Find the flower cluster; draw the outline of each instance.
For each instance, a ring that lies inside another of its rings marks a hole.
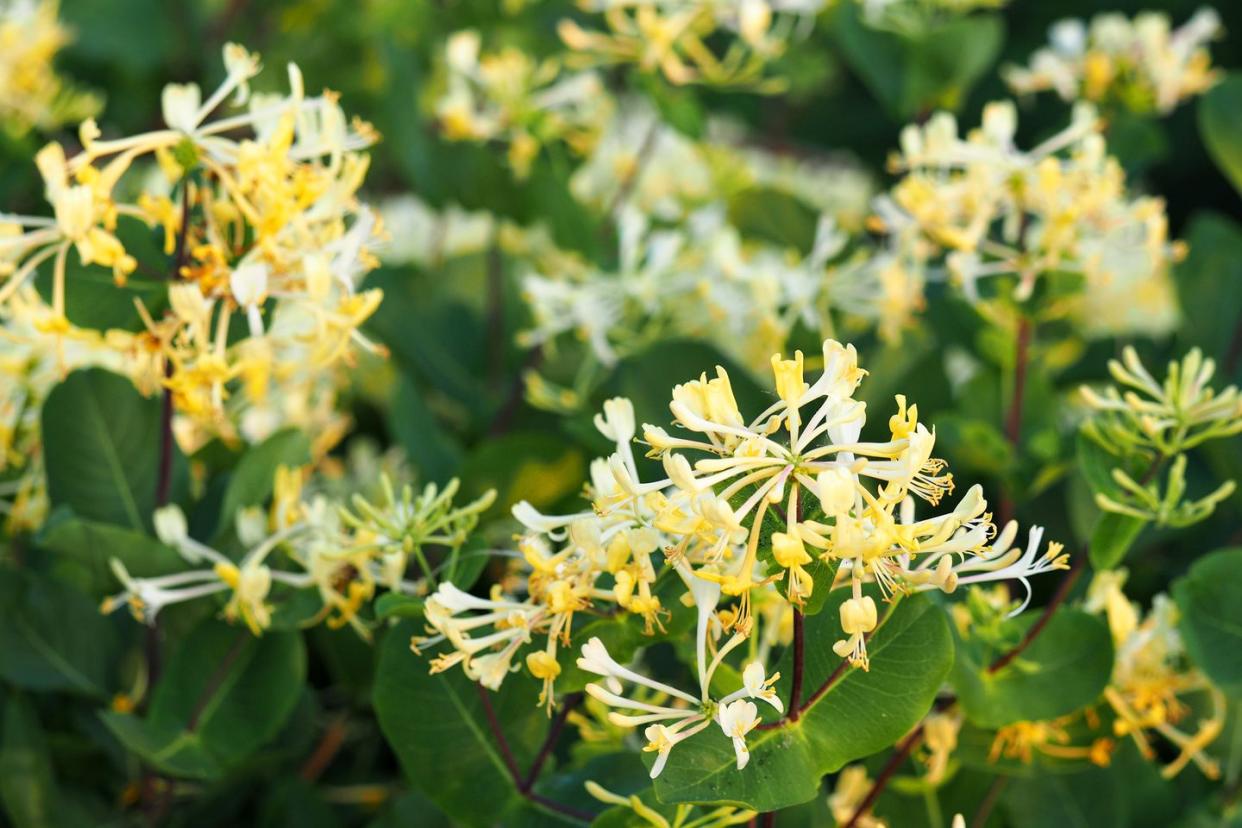
[[[1070,308],[1090,336],[1139,330],[1150,333],[1168,330],[1178,319],[1168,269],[1185,251],[1168,238],[1168,222],[1161,198],[1129,196],[1122,167],[1107,153],[1098,117],[1090,105],[1077,106],[1070,125],[1027,152],[1015,146],[1016,110],[1012,102],[995,102],[985,107],[981,126],[962,138],[953,115],[938,112],[923,126],[909,125],[901,132],[901,148],[889,164],[904,175],[881,204],[878,223],[899,232],[910,221],[931,242],[946,253],[949,272],[971,300],[981,299],[981,281],[990,277],[1014,277],[1013,299],[1023,302],[1031,296],[1041,276],[1053,272],[1079,274],[1084,282],[1083,297]],[[1115,301],[1120,294],[1129,298],[1125,303]]]
[[[99,102],[94,96],[69,87],[55,71],[53,64],[55,56],[70,39],[70,34],[58,19],[58,3],[54,0],[4,0],[0,5],[0,126],[18,135],[33,127],[44,130],[90,116],[99,108]]]
[[[303,470],[277,467],[273,500],[267,513],[256,507],[239,510],[233,525],[242,552],[233,556],[190,536],[185,516],[176,504],[160,508],[153,518],[159,540],[176,551],[191,568],[171,574],[148,577],[132,576],[121,560],[113,558],[111,566],[124,591],[103,601],[102,611],[107,613],[127,605],[137,619],[151,624],[165,606],[214,595],[228,595],[222,614],[228,621],[242,621],[256,636],[273,626],[274,616],[282,606],[292,607],[284,623],[308,626],[322,621],[335,628],[348,624],[363,638],[370,638],[369,624],[359,614],[380,588],[408,594],[424,593],[436,579],[424,549],[441,546],[455,556],[494,497],[491,492],[465,505],[455,507],[456,480],[441,490],[430,484],[417,493],[407,484],[397,493],[386,476],[381,478],[382,497],[374,504],[356,492],[346,505],[323,494],[303,492]],[[306,592],[317,598],[311,611],[297,614],[305,605],[291,599],[294,594]],[[411,577],[412,561],[422,574]]]
[[[837,565],[836,578],[849,583],[853,595],[840,608],[843,637],[833,648],[864,669],[867,664],[865,637],[878,624],[875,600],[862,592],[864,582],[875,582],[884,596],[936,587],[950,593],[959,585],[996,580],[1017,580],[1029,590],[1029,576],[1067,566],[1060,544],[1052,543],[1041,555],[1042,528],[1032,528],[1026,549],[1013,547],[1018,527],[1011,521],[997,536],[979,486],[972,487],[951,512],[916,520],[916,497],[935,507],[954,487],[943,460],[933,457],[935,434],[918,421],[918,409],[899,394],[896,413],[889,420],[890,440],[876,443],[858,440],[866,420],[865,405],[852,397],[863,376],[853,349],[828,339],[823,346],[823,372],[814,384],[805,382],[801,351],[792,359],[771,358],[778,400],[748,423],[740,413],[726,371],[675,387],[671,410],[678,426],[696,437],[673,436],[658,426],[644,426],[644,439],[663,460],[669,479],[651,484],[625,482],[636,495],[654,492],[655,525],[678,539],[668,558],[689,561],[698,577],[720,584],[725,594],[740,598],[740,619],[745,620],[750,590],[768,578],[784,579],[787,598],[798,606],[817,588],[809,568],[816,560]],[[765,516],[771,508],[780,529],[769,535],[774,576],[759,558]]]
[[[450,37],[445,48],[446,87],[434,106],[442,134],[450,140],[495,141],[507,145],[510,165],[519,178],[525,178],[542,145],[561,140],[580,153],[588,151],[611,112],[611,98],[605,94],[602,82],[594,72],[564,73],[556,59],[537,61],[521,49],[507,48],[495,54],[480,55],[481,41],[478,33],[468,29]]]
[[[726,826],[746,824],[753,820],[758,812],[730,805],[713,806],[709,805],[697,806],[686,804],[677,805],[672,823],[635,793],[626,797],[609,790],[589,779],[585,784],[586,791],[599,802],[629,809],[639,819],[655,828],[726,828]]]
[[[1170,361],[1164,383],[1158,382],[1142,363],[1133,347],[1126,347],[1121,361],[1111,360],[1108,367],[1114,379],[1124,390],[1111,386],[1098,393],[1085,385],[1080,389],[1084,399],[1097,414],[1082,425],[1085,435],[1118,459],[1120,465],[1110,473],[1117,492],[1096,492],[1096,501],[1101,509],[1167,525],[1186,526],[1208,518],[1217,504],[1229,497],[1237,487],[1230,479],[1199,500],[1185,502],[1187,451],[1207,441],[1232,436],[1242,431],[1242,396],[1234,385],[1218,392],[1210,386],[1216,364],[1195,348],[1179,361]],[[1148,464],[1149,472],[1138,481],[1122,466],[1125,459],[1136,459]],[[1172,460],[1164,492],[1152,481],[1161,462]]]
[[[1208,778],[1219,778],[1219,763],[1204,752],[1224,728],[1226,702],[1224,694],[1189,664],[1177,625],[1177,607],[1165,594],[1157,595],[1147,616],[1123,594],[1126,570],[1100,571],[1092,582],[1085,609],[1106,615],[1116,651],[1116,660],[1111,680],[1103,696],[1114,714],[1113,731],[1118,738],[1130,736],[1146,759],[1157,757],[1150,737],[1160,735],[1177,749],[1177,756],[1162,769],[1164,778],[1172,778],[1193,761]],[[1185,698],[1199,695],[1208,699],[1210,713],[1195,714]],[[1190,733],[1181,728],[1198,717]]]
[[[1174,30],[1166,13],[1145,12],[1130,19],[1119,13],[1099,14],[1088,23],[1078,19],[1059,20],[1049,31],[1049,45],[1035,52],[1027,67],[1009,66],[1002,73],[1013,92],[1021,95],[1053,90],[1064,101],[1085,100],[1124,107],[1134,112],[1167,114],[1185,100],[1203,93],[1219,79],[1221,73],[1210,68],[1210,56],[1205,45],[1222,34],[1221,23],[1216,11],[1205,7],[1194,14],[1186,23]]]
[[[523,295],[533,314],[532,325],[521,333],[519,341],[527,347],[543,346],[551,350],[569,334],[588,345],[591,359],[581,364],[572,384],[571,398],[576,401],[587,396],[596,366],[610,367],[660,337],[672,334],[710,341],[749,365],[761,365],[774,349],[782,348],[796,324],[823,333],[832,325],[826,314],[831,302],[825,264],[843,249],[846,239],[829,217],[821,219],[811,252],[800,258],[775,245],[747,242],[729,222],[722,205],[697,210],[679,229],[658,228],[636,209],[623,209],[619,216],[618,269],[610,272],[572,258],[577,267],[570,269],[558,250],[533,259],[531,271],[523,281]],[[529,386],[532,401],[547,408],[561,395],[548,393],[546,383],[535,381]]]
[[[44,333],[55,315],[31,285],[17,292],[0,311],[0,375],[5,379],[0,385],[0,514],[4,514],[3,525],[8,531],[33,530],[42,524],[48,508],[40,419],[43,403],[65,371],[92,366],[121,369],[121,354],[108,347],[101,335],[89,331],[70,339],[50,338]]]
[[[162,93],[164,129],[118,139],[105,139],[94,120],[83,122],[79,134],[83,150],[70,158],[59,143],[47,144],[36,157],[53,217],[0,216],[0,274],[8,277],[0,291],[0,305],[8,302],[45,262],[52,266],[51,315],[44,331],[59,336],[76,335],[65,310],[78,265],[109,268],[118,286],[124,286],[140,265],[122,241],[124,219],[164,230],[164,253],[172,258],[165,311],[138,303],[146,329],[138,334],[110,330],[106,341],[127,357],[125,366],[143,392],[167,388],[187,430],[234,439],[244,406],[226,402],[240,387],[246,401],[260,407],[312,410],[327,390],[311,376],[347,356],[353,342],[374,349],[356,330],[380,303],[379,291],[357,291],[359,277],[375,264],[367,248],[379,231],[374,214],[355,198],[369,163],[360,151],[376,139],[367,123],[348,122],[332,92],[308,97],[297,66],[289,65],[289,95],[250,94],[249,82],[260,70],[259,58],[234,43],[223,48],[227,78],[205,99],[197,84],[171,84]],[[126,202],[121,195],[137,186],[138,198]],[[216,114],[227,106],[246,108],[236,114]],[[268,399],[273,388],[293,399]],[[233,318],[243,322],[240,332],[233,334]]]
[[[823,348],[823,373],[813,385],[803,381],[803,356],[771,358],[778,400],[749,424],[741,417],[725,370],[674,387],[670,409],[685,437],[645,424],[642,435],[668,476],[644,483],[631,445],[637,430],[632,404],[621,398],[608,401],[594,424],[617,450],[591,467],[591,511],[562,516],[543,515],[524,502],[513,513],[529,531],[518,543],[525,570],[510,592],[497,585],[487,599],[471,595],[445,582],[425,604],[429,636],[414,638],[415,651],[447,641],[452,648],[430,663],[434,673],[460,664],[468,676],[496,690],[536,635],[546,638],[524,658],[528,671],[545,683],[541,701],[551,706],[554,682],[561,671],[559,648],[571,642],[574,616],[608,607],[643,618],[647,634],[661,627],[668,610],[661,597],[668,573],[696,610],[695,646],[696,692],[676,688],[618,662],[598,637],[583,644],[577,667],[605,678],[585,688],[594,699],[614,708],[607,720],[615,726],[646,726],[647,749],[658,753],[651,775],[658,775],[675,745],[715,723],[734,744],[739,769],[749,761],[745,735],[760,723],[757,700],[784,711],[763,665],[774,644],[784,640],[787,616],[815,593],[840,586],[851,591],[839,610],[843,637],[833,646],[838,655],[867,670],[866,636],[878,626],[878,605],[864,584],[875,583],[884,599],[929,588],[952,592],[960,585],[1010,579],[1030,590],[1029,577],[1066,566],[1066,557],[1055,542],[1041,553],[1042,530],[1035,527],[1025,548],[1014,548],[1017,526],[1010,522],[997,538],[979,487],[973,488],[951,513],[915,520],[915,496],[936,505],[953,487],[942,461],[932,457],[934,438],[902,396],[890,422],[891,440],[875,443],[860,441],[866,406],[852,397],[863,375],[853,349],[828,339]],[[714,694],[713,678],[727,655],[757,636],[737,690]]]
[[[584,65],[632,65],[644,72],[659,73],[672,83],[751,88],[763,92],[778,91],[784,87],[783,79],[764,77],[765,65],[785,52],[790,39],[828,5],[824,0],[744,0],[738,3],[689,3],[666,0],[582,0],[581,5],[588,11],[603,13],[606,30],[588,30],[568,18],[561,21],[558,30],[563,41],[574,53],[572,62]],[[712,46],[722,38],[727,45],[715,52]]]

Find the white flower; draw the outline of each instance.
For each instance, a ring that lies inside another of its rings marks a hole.
[[[230,286],[233,297],[246,312],[251,336],[258,337],[263,336],[263,325],[261,307],[267,297],[269,268],[261,262],[248,262],[237,267],[230,275]]]
[[[169,504],[156,510],[153,516],[153,520],[156,536],[165,544],[178,549],[188,537],[188,528],[186,518],[180,507],[175,504]]]
[[[737,700],[726,705],[722,704],[718,711],[717,720],[725,735],[732,740],[737,759],[737,770],[743,769],[749,761],[750,756],[745,739],[746,734],[759,724],[756,704],[746,700]]]

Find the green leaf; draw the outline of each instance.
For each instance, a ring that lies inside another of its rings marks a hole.
[[[76,327],[100,331],[118,329],[136,332],[145,330],[145,323],[137,311],[136,302],[140,302],[155,319],[160,319],[168,306],[167,282],[132,277],[124,287],[117,286],[110,270],[95,266],[83,267],[73,263],[68,268],[67,280],[70,286],[66,291],[65,316]],[[47,267],[41,270],[35,281],[36,288],[46,301],[51,301],[53,286],[53,269]]]
[[[310,442],[306,434],[296,428],[287,428],[274,433],[262,442],[246,451],[232,472],[221,504],[218,532],[224,532],[232,528],[237,511],[245,507],[263,505],[273,493],[275,469],[281,465],[293,468],[300,467],[311,461]]]
[[[54,783],[52,766],[45,739],[35,711],[30,703],[23,696],[13,695],[3,703],[3,724],[0,730],[0,803],[12,824],[26,828],[39,828],[56,825],[55,813],[58,799]]]
[[[246,630],[211,619],[198,626],[175,651],[155,691],[147,717],[109,712],[100,715],[106,727],[129,749],[166,774],[195,778],[212,778],[237,765],[276,736],[296,706],[306,673],[306,654],[303,639],[298,633],[269,633],[257,639]]]
[[[970,90],[995,62],[1004,39],[1004,24],[996,15],[979,15],[955,17],[916,33],[904,34],[876,30],[863,22],[859,11],[851,4],[842,7],[837,15],[834,33],[847,62],[895,118],[905,120],[937,107],[956,109],[961,106]]]
[[[120,560],[130,574],[136,577],[155,577],[185,570],[185,562],[175,551],[146,534],[112,524],[86,520],[73,515],[71,511],[64,509],[55,511],[38,535],[38,546],[54,555],[53,570],[63,572],[91,595],[99,596],[119,590],[121,586],[108,564],[112,558]]]
[[[1242,547],[1233,547],[1213,552],[1197,560],[1185,575],[1173,584],[1173,595],[1181,614],[1180,627],[1190,659],[1215,683],[1232,696],[1242,693]]]
[[[1178,291],[1178,299],[1185,319],[1193,320],[1193,324],[1183,324],[1177,333],[1177,346],[1180,351],[1196,346],[1208,354],[1229,354],[1238,318],[1236,303],[1221,301],[1221,297],[1235,295],[1242,283],[1242,226],[1228,216],[1213,212],[1200,212],[1193,215],[1184,234],[1189,249],[1186,258],[1177,265],[1174,282]],[[1233,380],[1239,375],[1236,370],[1233,377],[1221,376],[1221,380]]]
[[[385,592],[375,602],[374,607],[376,618],[382,620],[393,618],[421,618],[423,613],[424,599],[418,597],[397,592]]]
[[[1102,619],[1074,609],[1062,608],[1056,611],[1041,633],[1010,663],[993,674],[986,669],[1000,653],[971,639],[960,640],[952,676],[953,685],[968,719],[979,727],[998,728],[1017,721],[1050,719],[1075,711],[1095,701],[1108,683],[1113,666],[1113,648],[1108,628]],[[1040,615],[1029,613],[1011,621],[1018,637],[1025,634]]]
[[[1118,774],[1104,768],[1091,768],[1075,774],[1051,773],[1012,780],[1006,789],[1003,800],[1006,811],[1014,828],[1120,828],[1128,824],[1121,781]]]
[[[1242,194],[1242,74],[1232,71],[1224,81],[1215,86],[1203,98],[1198,107],[1200,133],[1209,152],[1219,168],[1238,191]]]
[[[772,188],[756,187],[741,192],[732,197],[728,204],[728,218],[744,237],[794,249],[805,255],[809,254],[814,242],[818,220],[816,212],[803,202],[787,193]]]
[[[524,806],[489,727],[477,686],[457,666],[439,675],[428,674],[428,659],[410,652],[410,638],[423,629],[415,620],[404,620],[387,633],[381,645],[373,701],[381,729],[398,758],[407,779],[459,823],[470,825],[502,824]],[[486,691],[520,770],[528,769],[547,726],[547,717],[536,703],[538,691],[532,682],[515,673],[506,680],[500,692]]]
[[[148,527],[155,502],[160,445],[161,401],[143,398],[128,379],[97,368],[75,371],[49,393],[42,414],[42,433],[49,436],[45,443],[49,501],[53,506],[66,505],[82,518],[124,526],[141,531]]]
[[[1077,433],[1075,447],[1077,464],[1093,493],[1101,493],[1112,494],[1117,492],[1119,487],[1111,477],[1112,469],[1120,465],[1120,458],[1111,453],[1084,432]]]
[[[952,637],[942,611],[924,595],[902,600],[886,617],[869,641],[870,671],[846,667],[821,696],[806,708],[798,721],[751,734],[747,741],[751,754],[749,765],[739,773],[732,745],[715,724],[676,747],[654,786],[661,802],[721,802],[769,812],[818,797],[822,776],[895,743],[929,711],[936,693],[950,669],[953,660]],[[807,619],[804,685],[807,698],[830,677],[842,662],[831,650],[831,642],[840,637],[838,609],[848,590],[837,590],[822,613]],[[781,696],[787,699],[791,666],[787,658],[779,667],[782,677]]]
[[[384,289],[384,301],[367,324],[367,328],[389,347],[395,360],[410,374],[416,375],[464,406],[465,412],[478,422],[487,422],[496,404],[486,379],[488,372],[488,338],[485,321],[479,311],[455,297],[429,296],[425,287],[426,277],[401,268],[381,268],[368,275],[366,286]]]
[[[95,698],[107,698],[116,649],[116,641],[110,621],[99,612],[97,605],[78,590],[50,578],[27,571],[0,570],[0,671],[0,676],[18,686],[40,691],[63,691]]]
[[[463,497],[476,497],[491,489],[496,489],[496,501],[487,513],[492,516],[506,514],[512,505],[524,499],[539,509],[550,507],[578,490],[586,469],[586,462],[581,451],[563,439],[547,433],[526,432],[508,434],[485,441],[467,459],[462,468]]]
[[[1089,555],[1092,566],[1099,571],[1113,568],[1120,564],[1147,524],[1147,521],[1135,517],[1109,512],[1102,512],[1097,519],[1092,532],[1089,549]]]
[[[462,462],[462,449],[455,436],[442,427],[426,403],[416,383],[409,376],[402,376],[388,412],[388,428],[405,449],[411,461],[419,471],[421,480],[444,484],[458,472]]]

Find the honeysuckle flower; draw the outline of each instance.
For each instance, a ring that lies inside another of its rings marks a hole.
[[[251,336],[258,337],[263,336],[262,305],[267,296],[268,272],[267,267],[261,263],[245,263],[236,268],[230,276],[230,286],[233,298],[245,310],[250,330]]]
[[[950,759],[958,744],[958,735],[965,718],[959,710],[930,713],[922,722],[923,744],[927,752],[926,762],[927,770],[924,778],[928,784],[937,785],[945,780],[948,772]]]
[[[726,371],[674,387],[670,409],[677,423],[689,436],[676,438],[659,426],[643,425],[644,439],[664,462],[666,480],[625,486],[633,497],[646,497],[654,512],[652,525],[672,538],[666,557],[697,580],[718,584],[724,596],[739,598],[737,623],[748,622],[751,591],[772,580],[785,579],[784,595],[796,606],[818,589],[807,568],[817,559],[840,561],[837,579],[850,581],[852,596],[839,608],[844,637],[834,645],[836,652],[861,667],[867,667],[866,636],[877,627],[879,611],[875,598],[862,592],[865,581],[878,583],[882,595],[936,588],[950,592],[961,582],[1013,579],[1029,587],[1029,577],[1066,565],[1057,543],[1040,556],[1041,529],[1034,530],[1026,551],[1011,549],[1016,526],[1009,527],[995,544],[989,543],[995,533],[980,487],[973,487],[951,512],[919,520],[913,515],[916,498],[935,505],[953,488],[942,461],[933,457],[935,434],[918,421],[918,408],[899,395],[889,424],[891,440],[875,443],[859,441],[866,408],[852,397],[863,375],[853,349],[830,340],[824,343],[821,374],[813,383],[804,378],[805,357],[771,359],[778,401],[749,422],[740,414]],[[765,574],[759,555],[761,531],[769,506],[783,503],[780,529],[769,534],[776,574]],[[806,511],[814,506],[823,513],[812,517]]]
[[[1068,554],[1063,552],[1063,544],[1056,542],[1049,542],[1041,555],[1040,550],[1044,532],[1043,526],[1030,527],[1025,548],[1012,547],[1018,529],[1016,521],[1009,521],[993,543],[983,547],[974,555],[969,555],[955,562],[952,557],[952,548],[947,545],[939,552],[928,555],[914,572],[927,575],[928,585],[921,588],[938,588],[951,593],[957,586],[998,581],[1016,581],[1024,587],[1025,597],[1010,614],[1017,615],[1025,609],[1032,597],[1030,578],[1047,572],[1069,568]]]
[[[435,210],[414,195],[402,195],[390,198],[380,203],[379,210],[383,225],[389,236],[379,247],[377,253],[385,263],[398,265],[412,263],[424,267],[435,266],[444,261],[483,252],[495,242],[498,221],[490,212],[468,211],[451,204],[441,210]]]
[[[1172,778],[1192,762],[1210,779],[1219,778],[1220,768],[1217,760],[1204,751],[1223,731],[1226,707],[1224,694],[1186,660],[1183,642],[1178,628],[1177,607],[1166,595],[1158,594],[1145,616],[1124,594],[1125,570],[1098,572],[1090,587],[1085,609],[1106,615],[1114,641],[1116,660],[1110,682],[1103,697],[1116,716],[1112,730],[1119,739],[1129,735],[1146,758],[1157,756],[1150,737],[1158,734],[1178,749],[1176,757],[1161,770],[1164,778]],[[1197,712],[1184,699],[1193,696],[1206,697],[1208,708]]]
[[[1112,360],[1108,367],[1119,387],[1107,387],[1102,394],[1084,386],[1081,395],[1096,414],[1083,424],[1083,434],[1119,460],[1110,474],[1116,490],[1095,492],[1095,502],[1102,509],[1167,526],[1187,526],[1207,518],[1236,488],[1231,478],[1198,500],[1185,500],[1187,451],[1211,439],[1232,436],[1242,430],[1242,397],[1233,385],[1218,393],[1210,385],[1216,364],[1194,348],[1182,360],[1170,362],[1165,382],[1159,383],[1145,368],[1132,347],[1126,347],[1121,361]],[[1152,471],[1138,481],[1124,468],[1126,459],[1147,463]],[[1162,461],[1172,458],[1162,486],[1156,476]]]
[[[842,769],[837,778],[833,793],[828,796],[828,807],[835,822],[840,826],[851,822],[860,828],[885,828],[886,823],[876,818],[869,810],[855,818],[856,812],[871,791],[873,783],[863,765],[849,765]]]
[[[1216,368],[1215,360],[1204,357],[1199,348],[1192,349],[1179,361],[1170,361],[1164,382],[1158,382],[1143,364],[1134,348],[1128,345],[1123,351],[1121,360],[1109,360],[1109,371],[1118,386],[1109,386],[1099,393],[1087,385],[1079,389],[1087,404],[1103,416],[1086,424],[1089,432],[1104,444],[1140,448],[1168,456],[1192,448],[1206,441],[1242,432],[1242,396],[1232,384],[1218,392],[1210,384]]]
[[[708,813],[699,815],[694,812],[694,806],[678,805],[677,818],[683,821],[677,824],[706,828],[720,828],[747,823],[755,817],[756,811],[725,805],[721,806],[711,805],[700,806]],[[635,816],[656,828],[672,828],[673,824],[668,819],[644,802],[637,793],[625,797],[608,790],[592,780],[588,780],[584,785],[588,793],[597,800],[608,805],[618,805],[632,810]]]
[[[737,770],[743,770],[749,761],[750,755],[744,738],[759,722],[756,705],[752,702],[742,699],[728,703],[723,703],[718,707],[717,720],[724,734],[732,740],[737,759]]]
[[[1068,727],[1075,722],[1076,714],[1072,714],[1054,720],[1034,722],[1017,722],[999,729],[989,752],[989,760],[994,762],[1003,757],[1028,763],[1032,762],[1036,753],[1056,759],[1086,761],[1101,767],[1109,766],[1115,745],[1112,739],[1104,737],[1098,738],[1088,745],[1075,745]]]
[[[1169,241],[1163,201],[1149,197],[1130,197],[1121,165],[1108,155],[1096,109],[1087,104],[1076,105],[1069,126],[1028,151],[1015,146],[1016,110],[1012,102],[1000,101],[985,106],[981,127],[959,138],[957,121],[948,112],[935,114],[923,125],[906,126],[889,166],[904,176],[877,205],[876,225],[895,233],[908,232],[911,222],[934,250],[943,251],[950,276],[973,302],[983,300],[982,280],[1003,276],[1016,278],[1012,296],[1019,303],[1030,298],[1041,274],[1051,271],[1081,273],[1089,286],[1083,294],[1093,301],[1118,280],[1140,275],[1152,284],[1167,281],[1168,267],[1184,255],[1184,246]],[[1172,305],[1159,309],[1161,317],[1176,312]],[[1117,333],[1120,329],[1102,326],[1104,333]]]
[[[100,107],[97,97],[71,87],[55,72],[54,61],[57,54],[72,38],[72,33],[58,21],[58,3],[53,0],[21,0],[0,6],[0,70],[0,120],[9,131],[20,134],[32,128],[48,129],[92,115]]]
[[[660,72],[673,84],[700,83],[719,86],[742,86],[766,93],[784,88],[783,80],[763,77],[765,63],[783,52],[789,39],[797,34],[801,20],[809,20],[826,5],[818,0],[792,2],[745,0],[740,3],[696,6],[684,4],[630,0],[623,2],[602,1],[583,4],[589,9],[603,11],[608,31],[587,30],[571,19],[562,19],[557,29],[563,41],[573,52],[574,63],[585,65],[633,64],[645,72]],[[732,37],[723,53],[716,56],[709,45],[716,32],[726,32]]]
[[[432,576],[423,549],[427,545],[459,550],[475,526],[478,514],[490,505],[492,493],[460,507],[451,503],[457,489],[455,480],[442,490],[429,485],[417,497],[408,485],[397,494],[386,474],[379,475],[381,497],[372,503],[355,490],[348,509],[343,502],[303,491],[301,471],[278,466],[270,514],[255,507],[242,508],[235,516],[236,536],[248,550],[237,560],[190,536],[185,516],[177,505],[162,506],[152,517],[157,536],[193,568],[176,574],[151,578],[131,577],[119,560],[112,563],[125,590],[104,603],[106,613],[128,602],[136,616],[150,624],[163,606],[219,593],[230,593],[222,613],[226,620],[243,622],[254,635],[260,635],[273,624],[274,590],[314,590],[323,604],[315,620],[334,628],[348,624],[364,639],[371,633],[358,614],[381,587],[409,594],[425,592]],[[452,617],[456,612],[475,608],[475,599],[446,583],[427,603],[427,618],[438,621],[470,660],[466,670],[477,679],[497,687],[510,665],[500,654],[487,651],[497,640],[473,638],[469,631],[482,624]],[[410,579],[407,574],[411,557],[417,559],[425,580]],[[530,637],[518,625],[513,635]]]
[[[584,150],[591,145],[611,110],[611,100],[594,72],[563,72],[556,59],[538,61],[519,49],[509,47],[495,53],[482,54],[480,33],[467,29],[449,36],[444,51],[445,87],[435,105],[435,113],[443,134],[450,140],[484,141],[499,140],[508,144],[508,160],[516,176],[525,179],[542,144],[563,140],[572,148]]]
[[[754,661],[747,665],[743,672],[743,689],[747,697],[754,699],[760,699],[771,705],[779,714],[783,714],[784,707],[773,686],[780,678],[780,673],[775,673],[770,677],[766,677],[762,662]],[[728,696],[721,702],[728,701]]]
[[[1027,67],[1007,66],[1001,74],[1015,93],[1027,94],[1050,90],[1066,101],[1082,99],[1119,105],[1133,111],[1167,114],[1183,101],[1204,92],[1220,78],[1220,71],[1211,69],[1207,44],[1222,32],[1220,17],[1212,8],[1202,8],[1181,26],[1172,30],[1168,15],[1147,11],[1130,19],[1119,13],[1099,14],[1088,23],[1074,18],[1057,21],[1049,30],[1049,45],[1034,52]]]
[[[167,128],[108,140],[92,120],[78,130],[82,150],[70,158],[59,144],[48,144],[35,158],[54,217],[0,216],[0,306],[10,303],[41,265],[52,264],[52,313],[44,333],[78,336],[64,314],[66,292],[73,290],[69,258],[71,252],[83,265],[108,267],[121,285],[138,265],[120,241],[118,222],[134,219],[163,228],[164,250],[175,262],[150,263],[157,271],[172,268],[169,290],[171,312],[158,320],[140,306],[145,332],[110,331],[104,341],[129,357],[122,364],[145,394],[167,387],[177,408],[173,431],[189,452],[214,436],[229,442],[270,431],[272,418],[316,429],[328,442],[341,426],[331,410],[334,384],[297,367],[309,361],[318,369],[350,357],[352,345],[377,353],[381,350],[357,331],[379,304],[379,291],[357,292],[357,281],[376,263],[367,248],[380,230],[372,213],[356,201],[368,164],[361,151],[376,139],[373,129],[359,121],[348,123],[333,93],[307,96],[299,70],[290,66],[288,95],[249,95],[248,83],[259,70],[258,57],[231,43],[222,50],[227,77],[208,95],[193,85],[170,85],[161,98]],[[246,312],[250,336],[232,342],[228,337],[230,317],[239,310]],[[135,183],[139,192],[131,203],[122,199]],[[249,105],[236,114],[220,110]]]

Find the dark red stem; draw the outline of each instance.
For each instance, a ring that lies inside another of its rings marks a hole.
[[[1019,321],[1016,337],[1015,352],[1014,378],[1012,396],[1005,423],[1005,435],[1012,447],[1016,458],[1020,449],[1022,426],[1022,417],[1029,360],[1030,343],[1032,335],[1032,325],[1029,318],[1023,314]],[[1003,527],[1013,518],[1015,508],[1012,494],[1006,485],[998,510],[998,524]]]
[[[1068,597],[1074,585],[1084,570],[1085,555],[1079,555],[1075,560],[1068,573],[1063,578],[1056,592],[1034,624],[1030,627],[1018,645],[1002,655],[988,667],[988,673],[995,673],[1008,665],[1027,649],[1042,632],[1060,606]]]
[[[561,712],[554,721],[529,773],[524,776],[520,773],[489,696],[489,691],[480,684],[476,684],[488,724],[516,789],[523,797],[552,811],[587,823],[594,818],[593,814],[556,801],[535,792],[532,788],[539,771],[548,758],[571,707],[577,703],[577,696],[566,700]]]
[[[804,617],[800,611],[793,609],[793,669],[787,717],[790,721],[797,721],[801,713],[800,701],[802,694],[802,690],[804,670]]]
[[[910,755],[921,740],[923,727],[920,725],[906,736],[881,770],[868,794],[858,806],[849,820],[842,828],[854,828],[861,817],[871,809],[882,792],[900,767]]]

